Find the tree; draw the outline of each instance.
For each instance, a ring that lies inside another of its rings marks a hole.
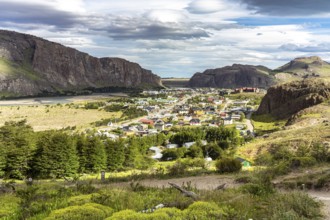
[[[185,154],[185,157],[196,158],[202,158],[203,156],[203,152],[200,146],[194,145],[190,147]]]
[[[26,175],[29,168],[28,163],[31,158],[31,154],[33,147],[34,137],[34,133],[32,127],[26,124],[26,120],[16,122],[6,122],[5,125],[0,128],[0,141],[2,144],[2,151],[4,159],[2,172],[4,172],[4,176],[10,178],[14,178],[23,179]]]
[[[3,176],[5,173],[4,169],[6,165],[6,154],[4,144],[0,142],[0,178],[3,177]]]
[[[31,163],[32,171],[33,176],[44,178],[58,178],[64,176],[70,176],[76,173],[79,166],[78,159],[74,142],[72,138],[67,134],[62,132],[56,131],[49,131],[41,134],[37,140],[36,149],[33,159]]]
[[[208,143],[207,145],[202,146],[202,150],[203,150],[204,157],[210,157],[214,160],[218,159],[223,154],[223,150],[221,149],[217,143],[213,142],[212,143]]]
[[[203,129],[199,128],[190,128],[186,129],[183,129],[181,130],[171,137],[170,141],[171,143],[175,143],[179,145],[182,145],[187,142],[200,141],[204,139],[205,135],[205,133]]]
[[[107,166],[108,170],[112,171],[121,169],[123,166],[124,161],[125,163],[125,146],[123,141],[121,140],[116,141],[108,140],[105,143],[105,147],[107,158]]]
[[[92,136],[80,135],[82,136],[78,137],[77,144],[77,148],[79,159],[80,166],[79,169],[80,172],[94,172],[92,173],[99,172],[106,168],[106,163],[107,161],[106,154],[104,145],[98,136]]]

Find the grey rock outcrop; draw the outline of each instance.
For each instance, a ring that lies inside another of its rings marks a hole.
[[[262,66],[242,65],[238,64],[234,64],[234,65],[221,68],[213,69],[209,69],[201,73],[197,73],[191,78],[189,82],[189,86],[194,87],[206,87],[225,88],[248,87],[258,87],[267,88],[275,84],[275,80],[273,76],[268,74],[272,71],[267,68]]]
[[[270,114],[276,118],[281,119],[289,117],[294,114],[302,110],[307,108],[321,103],[330,98],[330,85],[327,81],[320,79],[305,79],[307,80],[296,81],[276,86],[269,88],[266,95],[263,99],[256,113],[257,114]]]
[[[75,91],[90,88],[98,88],[121,87],[130,88],[161,87],[161,78],[154,74],[149,70],[144,69],[139,65],[120,58],[97,58],[74,49],[33,36],[10,31],[0,30],[0,92],[4,94],[7,93],[16,96],[32,96],[47,93],[57,93],[61,91]]]

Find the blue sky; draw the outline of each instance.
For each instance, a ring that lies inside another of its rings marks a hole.
[[[121,57],[137,63],[163,77],[190,77],[196,72],[238,63],[256,65],[264,65],[270,68],[275,68],[282,65],[296,57],[317,55],[330,62],[330,0],[324,0],[187,0],[56,0],[0,0],[0,29],[13,30],[38,36],[88,53],[97,57]]]

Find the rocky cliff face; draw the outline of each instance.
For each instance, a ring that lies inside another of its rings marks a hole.
[[[296,81],[285,84],[280,85],[269,88],[266,95],[263,99],[256,113],[257,114],[270,114],[279,119],[286,118],[298,112],[311,106],[321,103],[330,98],[330,83],[324,80],[320,79],[306,79],[308,80]]]
[[[202,73],[197,73],[191,78],[189,82],[189,86],[194,87],[214,87],[225,88],[248,87],[260,87],[267,88],[275,83],[275,78],[269,75],[270,70],[267,68],[262,66],[258,66],[244,65],[234,64],[234,65],[216,69],[211,69],[207,70]]]
[[[158,87],[162,86],[160,77],[134,63],[118,58],[103,58],[99,59],[73,49],[34,36],[8,31],[0,30],[0,92],[3,94],[9,94],[17,96],[28,96],[38,95],[44,93],[55,93],[61,91],[74,91],[89,88],[124,87],[134,88],[143,87]]]

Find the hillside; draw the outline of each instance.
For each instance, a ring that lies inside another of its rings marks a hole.
[[[283,81],[286,81],[291,79],[312,78],[317,78],[321,77],[323,78],[330,77],[330,64],[322,60],[320,57],[316,56],[312,56],[310,57],[301,57],[297,58],[282,66],[274,70],[275,76],[277,78]],[[283,75],[287,75],[284,78]]]
[[[271,70],[263,66],[256,66],[235,64],[234,65],[221,68],[213,69],[209,69],[201,73],[195,73],[189,82],[189,86],[194,87],[217,87],[224,88],[247,87],[258,87],[267,88],[275,84],[275,78],[269,74]]]
[[[100,91],[108,90],[114,87],[134,88],[151,87],[161,87],[161,78],[154,74],[150,71],[142,68],[139,64],[130,62],[126,60],[118,58],[97,58],[81,52],[77,50],[33,36],[10,31],[0,30],[0,95],[5,97],[30,96],[57,94],[76,93],[83,90],[102,90]]]
[[[263,99],[256,113],[256,114],[260,115],[265,114],[269,114],[278,119],[287,118],[300,111],[304,109],[321,103],[330,98],[330,85],[329,81],[320,79],[305,79],[307,80],[296,81],[288,83],[275,86],[269,88],[266,95]]]

